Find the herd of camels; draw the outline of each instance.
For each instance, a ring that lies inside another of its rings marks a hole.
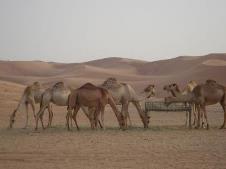
[[[21,107],[25,107],[26,111],[26,120],[24,128],[28,127],[28,106],[30,105],[32,109],[35,121],[35,129],[37,131],[39,119],[41,122],[42,128],[45,129],[43,122],[43,116],[46,109],[48,110],[49,115],[49,119],[47,127],[51,127],[53,115],[52,108],[52,104],[59,106],[63,106],[67,107],[66,124],[67,129],[70,130],[72,125],[72,120],[74,121],[78,131],[79,128],[76,117],[80,107],[90,122],[92,130],[98,127],[98,126],[105,129],[104,116],[105,106],[109,104],[117,119],[121,129],[128,129],[128,121],[130,126],[132,125],[128,110],[129,104],[131,103],[135,106],[143,124],[144,128],[148,128],[150,118],[146,112],[141,107],[141,100],[131,85],[125,83],[121,83],[115,78],[112,77],[105,80],[101,85],[97,86],[90,83],[87,83],[76,89],[72,89],[68,87],[62,82],[58,82],[48,89],[44,89],[39,82],[34,82],[33,84],[26,87],[20,100],[16,108],[10,116],[9,128],[12,128],[15,121],[16,113]],[[168,105],[174,102],[181,102],[191,105],[194,118],[193,125],[197,128],[204,127],[205,123],[208,130],[209,126],[206,110],[206,106],[220,103],[224,111],[224,121],[220,129],[225,128],[226,120],[226,88],[213,80],[206,80],[206,82],[202,84],[198,84],[194,81],[190,81],[187,85],[185,89],[181,91],[176,83],[165,85],[163,89],[171,94],[171,96],[165,98],[165,104]],[[149,98],[156,95],[155,85],[149,84],[143,91],[145,94],[145,98]],[[35,104],[40,104],[40,109],[36,114],[35,110]],[[118,109],[117,105],[121,105],[121,111]],[[199,124],[202,118],[202,125]],[[187,118],[186,123],[187,125]]]

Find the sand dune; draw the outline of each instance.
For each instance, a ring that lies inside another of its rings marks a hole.
[[[218,59],[208,59],[210,60],[205,60],[207,61],[203,62],[204,65],[211,66],[226,66],[226,61]]]
[[[0,80],[21,84],[26,85],[31,83],[34,81],[39,81],[46,85],[50,85],[58,81],[65,81],[68,85],[77,86],[88,81],[98,84],[103,82],[103,80],[109,77],[116,77],[121,81],[130,83],[139,91],[150,83],[155,83],[161,94],[162,85],[175,82],[183,86],[190,80],[195,80],[200,83],[205,81],[207,79],[214,79],[221,83],[226,85],[226,79],[224,75],[226,71],[226,54],[210,54],[205,56],[196,56],[190,57],[186,56],[182,56],[172,59],[150,62],[136,60],[116,57],[97,60],[81,63],[72,63],[68,64],[64,63],[47,62],[37,61],[0,61]]]

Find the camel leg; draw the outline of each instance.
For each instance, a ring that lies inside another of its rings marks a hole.
[[[70,118],[70,123],[71,129],[73,127],[72,118],[71,116]]]
[[[90,122],[90,126],[92,122],[91,119],[91,114],[92,112],[90,111],[93,111],[91,107],[91,110],[89,107],[88,110],[83,106],[81,106],[82,109],[85,115],[86,115]],[[99,123],[100,125],[100,120]]]
[[[149,118],[148,120],[149,117],[143,112],[139,103],[140,102],[135,101],[133,102],[132,102],[136,108],[142,120],[144,127],[144,128],[148,128],[148,122]]]
[[[26,129],[28,125],[28,103],[25,104],[25,110],[26,108],[25,113],[26,111],[26,116],[25,127],[24,125],[23,129]]]
[[[41,117],[44,112],[46,108],[45,106],[42,106],[39,111],[35,117],[36,126],[35,129],[36,131],[38,128],[38,123],[40,117],[41,119]]]
[[[201,125],[202,128],[206,128],[205,127],[204,117],[205,119],[204,111],[204,107],[200,113],[200,117],[202,122]]]
[[[126,112],[128,105],[127,101],[126,103],[125,101],[122,105],[122,110],[121,111],[125,121],[125,128],[128,128],[127,121],[127,110]]]
[[[130,127],[132,127],[132,123],[128,109],[129,105],[129,102],[128,105],[126,109],[127,109],[127,115],[129,122]]]
[[[104,113],[105,109],[103,106],[101,109],[101,119],[102,127],[105,131],[104,117]]]
[[[197,115],[196,117],[197,113],[197,109],[195,104],[192,104],[192,110],[194,118],[193,125],[195,125],[197,120]]]
[[[185,129],[187,127],[188,115],[188,111],[186,111],[186,115],[185,124]]]
[[[97,114],[96,109],[93,108],[95,107],[89,107],[88,109],[88,113],[86,110],[86,113],[85,113],[88,118],[90,122],[91,127],[93,130],[96,126],[97,128],[97,119],[101,128],[102,128],[101,122],[100,122],[99,118],[99,114]],[[84,109],[83,111],[85,112]]]
[[[188,116],[188,111],[186,111],[185,114],[185,125],[184,123],[186,129],[187,126]],[[185,108],[187,105],[187,103],[184,103]]]
[[[221,127],[219,128],[221,129],[225,128],[226,122],[226,105],[223,101],[221,104],[221,105],[224,111],[224,121]]]
[[[201,112],[201,107],[199,106],[198,105],[197,110],[198,116],[197,123],[195,128],[197,129],[200,128],[200,112],[201,114],[200,110]]]
[[[68,109],[68,111],[66,115],[66,126],[68,130],[69,131],[70,131],[69,118],[73,117],[72,116],[72,109]]]
[[[40,118],[41,124],[43,129],[45,129],[43,119],[44,113],[46,109],[41,113]]]
[[[95,119],[96,109],[95,111],[91,111],[90,113],[91,125],[91,129],[94,129],[95,127],[96,119],[95,121],[96,117]]]
[[[75,123],[76,127],[78,131],[80,130],[77,122],[77,114],[80,108],[79,106],[76,106],[74,110],[73,115],[72,117]]]
[[[129,114],[128,107],[129,107],[129,102],[127,106],[125,106],[126,120],[127,121],[128,118],[128,121],[129,121],[129,126],[132,127],[132,122],[131,122],[131,119]],[[127,122],[126,122],[127,123]]]
[[[31,106],[34,118],[36,117],[35,112],[35,102],[33,98],[28,98],[28,102]]]
[[[209,129],[209,125],[207,116],[206,107],[204,105],[203,110],[204,116],[207,126],[207,131]],[[204,122],[203,121],[203,123],[204,123]]]
[[[9,128],[12,128],[14,121],[15,123],[15,118],[17,110],[16,108],[11,115],[10,117],[10,121]]]
[[[48,105],[49,119],[48,123],[48,127],[51,127],[52,123],[53,115],[52,106],[50,105]]]
[[[129,124],[132,128],[132,123],[129,112],[127,112],[128,120],[129,120]]]
[[[96,109],[95,108],[94,115],[94,128],[97,129],[98,121],[99,121],[100,111]]]

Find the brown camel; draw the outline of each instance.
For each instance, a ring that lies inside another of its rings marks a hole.
[[[40,118],[41,122],[43,124],[43,120],[42,118],[45,110],[48,106],[51,102],[52,103],[58,106],[68,106],[68,98],[71,93],[71,91],[72,89],[66,86],[65,86],[63,82],[56,82],[52,87],[45,90],[42,95],[41,100],[40,109],[36,117],[36,125],[35,130],[37,130],[38,126],[38,121]],[[85,114],[88,118],[90,121],[89,113],[90,115],[90,111],[95,111],[91,109],[88,110],[84,107],[82,105],[82,109]],[[49,121],[48,126],[51,126],[53,115],[52,113],[49,118]],[[44,126],[42,125],[42,126],[44,130]],[[72,126],[72,121],[71,124]]]
[[[185,95],[181,95],[177,97],[169,97],[165,98],[165,102],[168,104],[172,103],[173,102],[186,102],[193,103],[200,106],[196,107],[198,108],[198,120],[196,128],[199,128],[200,126],[200,112],[203,111],[207,126],[207,129],[209,129],[209,125],[206,112],[206,106],[211,105],[218,103],[220,103],[224,111],[224,121],[221,127],[219,128],[225,128],[226,120],[226,96],[225,98],[226,91],[224,86],[217,83],[212,80],[207,80],[205,84],[201,84],[196,86],[192,92]]]
[[[13,112],[10,117],[10,121],[9,128],[12,128],[15,121],[16,112],[17,112],[23,107],[27,108],[26,109],[26,120],[24,128],[26,128],[28,124],[28,105],[30,105],[32,109],[34,117],[35,117],[35,104],[40,103],[41,101],[41,97],[44,91],[44,90],[41,86],[39,82],[34,82],[33,84],[26,87],[20,100],[18,104],[16,109]],[[50,104],[47,105],[47,106],[49,114],[49,118],[51,116],[52,112],[52,110]]]
[[[175,83],[169,85],[165,85],[163,89],[170,93],[173,97],[177,97],[181,95],[185,95],[193,91],[193,90],[198,84],[194,81],[190,81],[187,85],[183,91],[180,90],[178,85]],[[193,126],[194,124],[195,126],[197,119],[197,108],[195,104],[191,103],[192,111],[192,112],[194,116]],[[185,126],[187,126],[188,118],[188,113],[187,111],[186,116]]]
[[[104,81],[104,82],[101,86],[109,91],[113,97],[114,100],[117,105],[122,105],[122,109],[121,111],[123,115],[125,120],[126,126],[127,128],[127,119],[128,117],[131,125],[131,121],[129,116],[128,109],[129,103],[132,103],[136,108],[139,114],[144,126],[144,128],[148,128],[149,120],[150,117],[141,109],[140,100],[137,95],[135,91],[129,84],[123,83],[119,83],[116,78],[112,78],[112,77]]]
[[[81,106],[84,106],[92,109],[95,108],[95,112],[91,115],[91,122],[92,120],[91,127],[94,128],[95,126],[96,120],[99,113],[100,111],[103,115],[106,104],[109,104],[114,112],[118,120],[119,124],[121,128],[124,128],[124,121],[123,117],[120,112],[119,112],[113,99],[111,95],[107,90],[100,87],[98,87],[90,83],[86,83],[86,84],[77,89],[73,90],[70,95],[69,97],[68,104],[68,112],[66,118],[68,130],[70,129],[69,126],[69,118],[71,115],[74,120],[78,130],[80,130],[79,129],[76,118],[77,113]],[[73,117],[72,114],[72,110],[74,110]],[[103,126],[104,126],[103,120],[102,122]]]

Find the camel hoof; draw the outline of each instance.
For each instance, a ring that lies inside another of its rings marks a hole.
[[[9,130],[13,128],[10,126],[8,126],[7,129],[9,129]]]
[[[195,126],[195,129],[199,129],[201,127],[199,126]]]

